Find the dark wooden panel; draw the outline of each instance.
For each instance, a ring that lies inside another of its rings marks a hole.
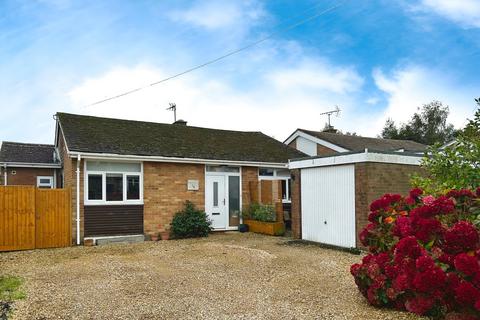
[[[143,234],[143,205],[97,205],[93,206],[84,206],[84,215],[85,219],[84,223],[85,237],[98,236],[133,235],[131,234]]]

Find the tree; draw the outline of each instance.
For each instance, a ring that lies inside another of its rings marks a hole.
[[[449,107],[444,105],[439,101],[433,101],[428,104],[423,105],[412,117],[408,123],[404,123],[397,127],[393,119],[387,119],[381,134],[382,138],[395,139],[400,139],[411,140],[428,145],[432,145],[436,143],[444,144],[450,141],[454,138],[456,132],[452,124],[447,124],[447,118],[449,114]]]
[[[445,147],[439,144],[430,147],[426,155],[422,161],[422,167],[426,169],[427,176],[415,176],[413,179],[413,184],[424,189],[428,192],[440,194],[449,189],[460,189],[467,188],[474,189],[480,187],[480,97],[476,101],[478,108],[473,119],[469,121],[465,128],[459,132],[452,144]]]

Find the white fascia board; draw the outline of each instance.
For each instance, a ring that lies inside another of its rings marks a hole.
[[[62,167],[61,164],[55,164],[35,163],[27,163],[9,162],[0,163],[1,166],[7,165],[5,166],[9,167],[16,167],[35,168],[60,168]]]
[[[373,153],[366,152],[364,153],[359,153],[342,155],[326,157],[305,159],[306,160],[291,161],[289,164],[289,169],[298,169],[316,167],[340,165],[356,163],[367,162],[385,163],[394,164],[416,165],[416,166],[420,165],[422,157],[402,155],[398,154]]]
[[[257,162],[243,161],[220,160],[208,159],[182,158],[171,157],[151,156],[121,155],[115,154],[90,153],[75,152],[69,152],[69,157],[76,157],[80,154],[83,159],[98,160],[125,161],[136,161],[159,162],[182,163],[200,164],[217,165],[247,166],[258,167],[283,168],[287,168],[289,164],[285,163]]]
[[[350,150],[344,148],[324,140],[313,136],[299,130],[296,130],[287,140],[283,143],[288,145],[288,144],[298,137],[302,137],[309,140],[333,150],[339,152],[349,152]]]

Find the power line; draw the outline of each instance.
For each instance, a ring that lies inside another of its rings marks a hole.
[[[194,71],[215,63],[226,58],[248,49],[260,44],[268,40],[281,33],[288,31],[313,20],[323,15],[336,9],[344,4],[348,0],[344,0],[335,5],[328,8],[318,13],[308,17],[305,19],[290,25],[278,31],[272,33],[256,41],[232,51],[229,52],[221,56],[198,65],[181,72],[160,80],[141,87],[136,88],[111,97],[100,100],[85,106],[88,107],[96,105],[112,100],[137,92],[173,79]]]

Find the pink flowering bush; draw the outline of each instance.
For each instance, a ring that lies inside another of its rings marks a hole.
[[[368,219],[369,223],[359,235],[360,241],[370,252],[363,258],[361,263],[352,265],[351,272],[360,291],[372,305],[379,307],[388,307],[407,311],[437,319],[480,319],[480,239],[479,235],[480,219],[480,187],[475,193],[470,190],[452,190],[439,197],[424,195],[422,190],[417,188],[410,191],[407,197],[388,194],[372,202]]]

